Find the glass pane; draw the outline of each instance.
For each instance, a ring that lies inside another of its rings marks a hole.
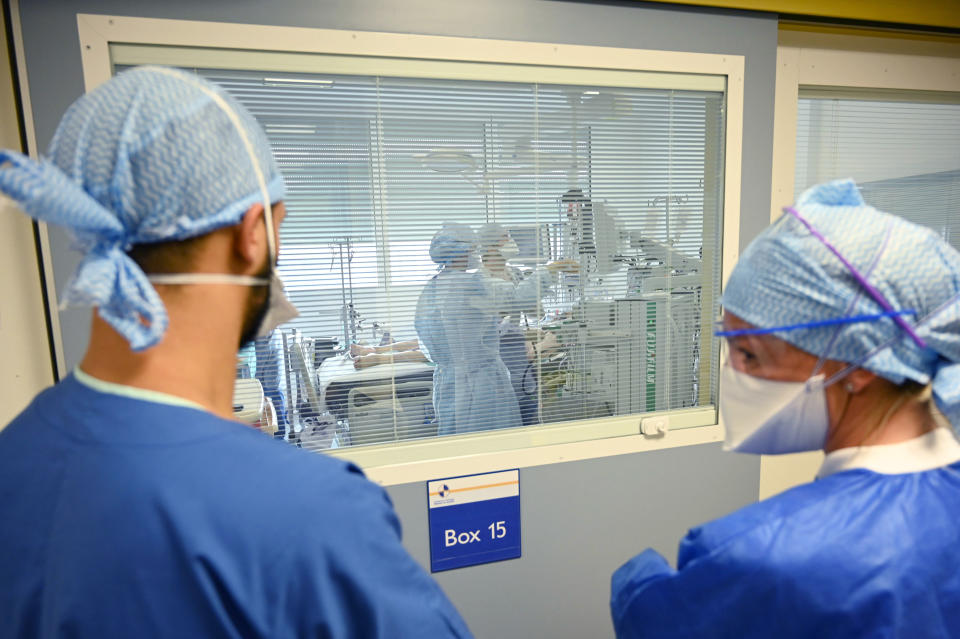
[[[956,248],[960,249],[960,95],[955,104],[911,102],[907,93],[903,100],[889,101],[840,98],[802,97],[799,101],[795,187],[797,196],[809,186],[832,179],[853,177],[860,187],[865,200],[873,206],[934,229]]]
[[[274,404],[279,437],[310,448],[362,446],[472,432],[714,405],[716,392],[715,345],[708,328],[717,314],[720,279],[724,94],[720,92],[410,78],[192,69],[232,93],[263,124],[288,186],[279,268],[300,317],[241,353],[237,382],[255,399],[261,393]],[[433,242],[436,232],[450,223],[465,225],[449,232],[444,253]]]

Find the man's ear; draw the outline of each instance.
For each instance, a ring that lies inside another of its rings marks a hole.
[[[255,264],[261,261],[265,253],[267,240],[264,219],[264,206],[260,203],[255,203],[244,214],[240,222],[237,226],[234,238],[235,250],[239,257],[251,264]]]

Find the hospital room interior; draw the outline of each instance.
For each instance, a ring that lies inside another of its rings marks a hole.
[[[69,104],[118,75],[145,64],[174,67],[217,87],[250,113],[264,133],[286,187],[276,272],[298,315],[241,347],[235,359],[233,419],[281,445],[350,462],[387,493],[402,527],[402,546],[438,584],[476,637],[611,637],[610,578],[625,561],[650,547],[675,565],[678,542],[690,529],[813,480],[825,456],[817,450],[779,455],[731,452],[722,417],[724,287],[749,244],[813,186],[851,178],[866,204],[920,225],[960,251],[960,6],[949,0],[909,2],[485,0],[230,1],[15,0],[4,4],[5,65],[1,65],[2,147],[42,158]],[[4,196],[0,216],[0,351],[3,355],[0,424],[11,422],[41,390],[68,377],[84,357],[91,329],[91,309],[60,305],[83,256],[63,227],[31,220]],[[448,493],[509,484],[517,511],[476,526],[496,543],[502,531],[512,544],[482,557],[455,553],[470,539],[437,524]],[[876,313],[900,322],[898,311],[878,307]]]

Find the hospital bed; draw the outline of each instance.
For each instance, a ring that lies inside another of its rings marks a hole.
[[[334,416],[348,425],[340,445],[359,445],[434,436],[438,433],[432,409],[433,366],[422,362],[403,362],[377,365],[357,371],[349,357],[339,356],[324,360],[317,372],[317,382],[323,407]]]

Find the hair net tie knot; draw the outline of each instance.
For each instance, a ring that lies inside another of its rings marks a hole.
[[[35,219],[70,227],[74,236],[74,246],[85,254],[61,298],[61,308],[77,305],[98,307],[100,316],[129,340],[133,349],[139,351],[156,344],[166,330],[168,318],[161,300],[138,265],[124,252],[129,246],[128,234],[120,220],[55,166],[46,161],[37,162],[21,154],[10,151],[0,151],[0,190],[18,202],[25,212]]]
[[[796,204],[797,208],[809,205],[848,206],[859,207],[867,206],[854,180],[850,179],[842,179],[813,187],[803,192],[799,197]]]
[[[86,253],[63,294],[61,306],[93,306],[98,308],[98,314],[116,330],[127,338],[133,351],[141,351],[154,345],[162,339],[168,325],[168,317],[161,299],[139,266],[123,251],[119,242],[113,243],[100,242]]]

